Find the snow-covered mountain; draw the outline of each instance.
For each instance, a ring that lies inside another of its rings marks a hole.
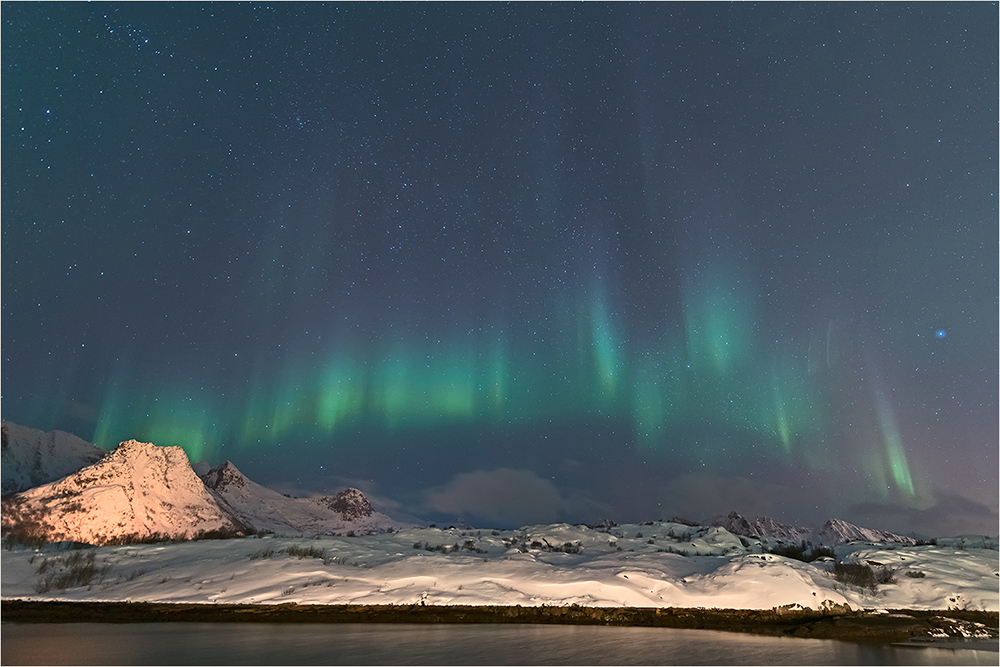
[[[24,491],[4,501],[3,530],[42,541],[67,540],[97,543],[119,542],[155,536],[188,537],[207,531],[234,532],[244,530],[290,535],[377,534],[410,527],[374,510],[361,491],[349,488],[333,496],[291,498],[251,481],[228,461],[198,478],[182,449],[128,441],[110,454],[70,434],[58,431],[48,433],[6,422],[2,426],[2,452],[3,494]],[[709,526],[724,527],[728,533],[761,540],[831,546],[851,541],[892,542],[911,546],[916,540],[889,532],[864,528],[835,519],[816,529],[786,525],[766,516],[749,519],[733,512],[706,522]]]
[[[47,432],[3,421],[0,432],[0,492],[4,495],[20,492],[42,484],[58,480],[100,460],[107,452],[73,435],[62,431]]]
[[[912,538],[885,531],[860,527],[838,519],[829,520],[820,528],[797,527],[780,523],[769,517],[760,517],[750,520],[734,511],[727,515],[715,517],[708,522],[709,525],[724,527],[729,533],[757,539],[766,538],[793,543],[807,543],[830,546],[852,541],[891,542],[913,546],[917,541]]]
[[[101,460],[58,481],[45,484],[5,499],[1,518],[4,535],[14,531],[23,538],[51,541],[72,541],[102,544],[139,540],[156,536],[187,538],[209,531],[236,532],[242,528],[221,507],[194,472],[183,449],[179,446],[163,447],[131,440],[122,443]]]
[[[910,537],[900,535],[890,532],[860,527],[838,519],[830,519],[815,534],[814,543],[832,545],[855,541],[880,542],[893,542],[908,545],[916,545],[916,540]]]
[[[398,529],[406,526],[374,510],[361,491],[351,488],[334,495],[314,498],[291,498],[267,488],[248,479],[231,462],[227,461],[204,475],[202,479],[207,489],[230,514],[246,527],[261,532],[272,532],[278,534],[342,534],[352,531],[356,534],[374,534]]]
[[[751,521],[733,510],[728,515],[715,517],[709,521],[708,525],[724,527],[731,534],[754,538],[772,538],[784,541],[798,543],[804,541],[812,541],[813,529],[792,526],[788,524],[782,524],[769,517],[757,517]]]

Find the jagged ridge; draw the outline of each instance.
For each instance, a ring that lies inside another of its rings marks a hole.
[[[349,488],[333,496],[323,496],[315,498],[290,498],[247,479],[231,462],[227,461],[202,476],[206,487],[224,508],[244,525],[258,532],[273,532],[279,534],[336,534],[352,531],[356,533],[380,533],[406,526],[374,510],[360,489]]]
[[[733,534],[756,539],[767,538],[788,542],[830,546],[852,541],[889,542],[912,545],[917,542],[912,538],[885,531],[863,528],[839,519],[831,519],[818,529],[794,526],[778,522],[769,517],[760,517],[750,520],[734,511],[725,516],[717,516],[709,521],[709,525],[722,527]]]

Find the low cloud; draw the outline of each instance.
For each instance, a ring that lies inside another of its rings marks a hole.
[[[553,523],[567,516],[598,513],[605,508],[598,503],[579,495],[564,496],[552,482],[529,470],[501,468],[487,471],[481,470],[457,474],[445,487],[429,491],[423,504],[428,511],[458,517],[495,527],[506,527],[540,523]]]
[[[662,504],[666,511],[694,521],[702,521],[734,510],[747,517],[769,516],[783,522],[814,522],[816,517],[793,515],[788,511],[801,504],[801,492],[781,485],[754,480],[746,477],[703,474],[687,474],[675,477],[665,484],[665,497]]]
[[[998,508],[949,492],[937,492],[930,507],[914,507],[897,504],[868,501],[854,504],[847,509],[845,519],[861,525],[907,533],[913,531],[925,537],[944,537],[967,534],[997,535]]]

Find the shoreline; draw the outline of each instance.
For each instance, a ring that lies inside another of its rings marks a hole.
[[[781,608],[767,610],[558,606],[374,605],[232,604],[48,601],[5,599],[0,602],[3,623],[126,623],[205,622],[329,623],[558,624],[654,627],[742,632],[762,635],[837,640],[866,643],[892,643],[947,634],[952,637],[960,637],[955,633],[975,622],[989,628],[992,642],[998,637],[999,612],[944,610],[827,611]]]

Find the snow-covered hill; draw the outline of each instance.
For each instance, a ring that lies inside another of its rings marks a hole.
[[[0,490],[3,495],[20,492],[42,484],[58,480],[100,460],[107,452],[73,435],[60,431],[45,432],[4,421],[0,427]]]
[[[819,609],[845,604],[856,609],[999,609],[997,538],[967,539],[957,546],[846,543],[835,548],[837,561],[892,574],[874,588],[836,578],[833,561],[807,563],[761,551],[761,543],[734,536],[723,528],[656,522],[647,524],[625,524],[605,530],[562,524],[533,526],[514,531],[419,528],[368,536],[306,538],[254,537],[157,545],[134,545],[75,550],[11,548],[0,551],[3,598],[9,599],[124,600],[151,602],[446,605],[557,605],[766,609],[788,605]]]
[[[733,511],[728,515],[715,517],[708,522],[710,525],[723,527],[731,533],[756,539],[767,538],[784,542],[831,546],[854,541],[887,542],[908,545],[916,545],[916,539],[885,531],[860,527],[838,519],[831,519],[818,529],[798,527],[780,523],[769,517],[760,517],[750,520]]]
[[[267,488],[248,479],[231,462],[227,461],[202,476],[205,486],[224,508],[243,525],[258,532],[271,532],[282,535],[315,534],[333,535],[351,532],[358,534],[372,534],[408,527],[374,510],[361,491],[349,488],[333,496],[323,496],[316,498],[291,498]]]
[[[187,538],[206,531],[235,531],[241,528],[222,509],[195,474],[183,449],[179,446],[163,447],[131,440],[122,443],[100,461],[62,479],[26,491],[4,501],[2,522],[4,535],[14,530],[26,537],[51,541],[64,540],[100,544],[120,542],[158,536]]]

